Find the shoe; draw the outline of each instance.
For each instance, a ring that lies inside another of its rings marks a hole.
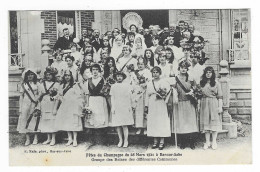
[[[212,144],[212,149],[215,150],[217,149],[217,144],[218,143],[214,142]]]
[[[122,147],[123,143],[122,141],[119,141],[118,145],[116,146],[121,147]]]
[[[41,144],[45,145],[49,144],[51,141],[52,140],[47,140],[45,141]]]
[[[73,147],[77,147],[77,141],[75,141],[77,140],[73,141]]]
[[[145,129],[144,131],[144,135],[147,135],[147,130]]]
[[[155,143],[152,145],[152,149],[155,149],[159,147],[159,144],[157,143]]]
[[[38,139],[34,139],[32,144],[35,145],[39,144],[38,143]]]
[[[164,147],[164,143],[160,143],[159,146],[159,150],[163,150]]]
[[[73,142],[74,141],[70,140],[64,145],[68,146],[72,144]]]
[[[193,151],[195,148],[195,144],[194,143],[190,143],[190,147]]]
[[[141,129],[138,129],[136,132],[137,135],[141,134]]]
[[[210,144],[208,143],[204,143],[204,145],[203,149],[205,150],[209,148],[210,146]]]
[[[50,146],[54,146],[55,144],[55,140],[52,140],[50,144]]]
[[[123,148],[127,148],[128,146],[128,142],[124,142]]]
[[[26,140],[25,145],[26,146],[30,145],[30,140]]]

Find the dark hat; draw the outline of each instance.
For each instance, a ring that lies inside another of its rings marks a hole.
[[[48,72],[49,73],[52,75],[56,75],[58,72],[58,70],[56,68],[49,66],[47,67],[46,68],[46,69],[44,73],[45,76]]]
[[[126,74],[121,71],[119,71],[115,73],[113,77],[114,77],[115,81],[116,79],[117,74],[118,75],[122,75],[123,77],[123,81],[126,77]]]
[[[192,65],[186,60],[184,60],[179,63],[179,67],[184,67],[188,68]]]

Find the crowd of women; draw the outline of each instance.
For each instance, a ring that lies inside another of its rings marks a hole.
[[[165,144],[164,139],[174,134],[181,150],[188,146],[194,150],[196,138],[199,132],[205,133],[205,140],[204,149],[217,148],[216,135],[221,129],[221,119],[219,115],[222,111],[222,92],[213,68],[209,66],[204,66],[206,59],[203,49],[205,44],[203,37],[196,35],[185,22],[174,28],[173,34],[165,32],[161,34],[155,32],[150,33],[148,28],[146,34],[139,32],[135,25],[130,25],[130,31],[124,38],[118,29],[113,31],[113,35],[102,37],[102,46],[98,50],[94,48],[92,39],[87,37],[81,46],[76,42],[70,43],[70,50],[63,50],[57,49],[54,54],[55,60],[44,72],[43,77],[36,73],[34,69],[28,69],[23,72],[23,81],[20,92],[20,113],[17,130],[21,133],[25,133],[26,137],[25,145],[30,145],[30,134],[35,135],[32,144],[38,144],[38,133],[46,133],[47,139],[42,144],[56,145],[56,133],[60,131],[66,131],[68,135],[67,145],[77,146],[77,133],[82,132],[84,128],[95,130],[102,128],[115,127],[119,137],[118,147],[128,147],[129,126],[136,128],[136,134],[143,134],[153,138],[153,149],[158,148],[162,150]],[[151,36],[151,46],[147,38],[147,34]],[[212,142],[209,140],[212,133]]]

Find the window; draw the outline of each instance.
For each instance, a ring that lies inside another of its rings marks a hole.
[[[62,37],[63,35],[63,30],[64,28],[68,28],[69,30],[70,36],[75,37],[75,30],[76,32],[75,25],[75,11],[57,11],[57,18],[58,22],[57,20],[58,37]]]
[[[250,59],[249,50],[250,44],[250,40],[249,29],[250,25],[249,10],[247,9],[240,9],[236,10],[231,10],[231,27],[232,31],[231,48],[229,55],[229,60],[230,62],[239,61],[249,61]]]

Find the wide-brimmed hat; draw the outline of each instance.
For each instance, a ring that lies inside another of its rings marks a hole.
[[[45,71],[44,74],[45,76],[48,72],[49,73],[52,75],[56,75],[58,72],[59,71],[55,68],[50,66],[47,66]]]
[[[114,77],[115,81],[116,79],[117,74],[118,75],[122,75],[123,77],[123,81],[126,77],[126,74],[121,71],[119,71],[115,73],[113,77]]]

